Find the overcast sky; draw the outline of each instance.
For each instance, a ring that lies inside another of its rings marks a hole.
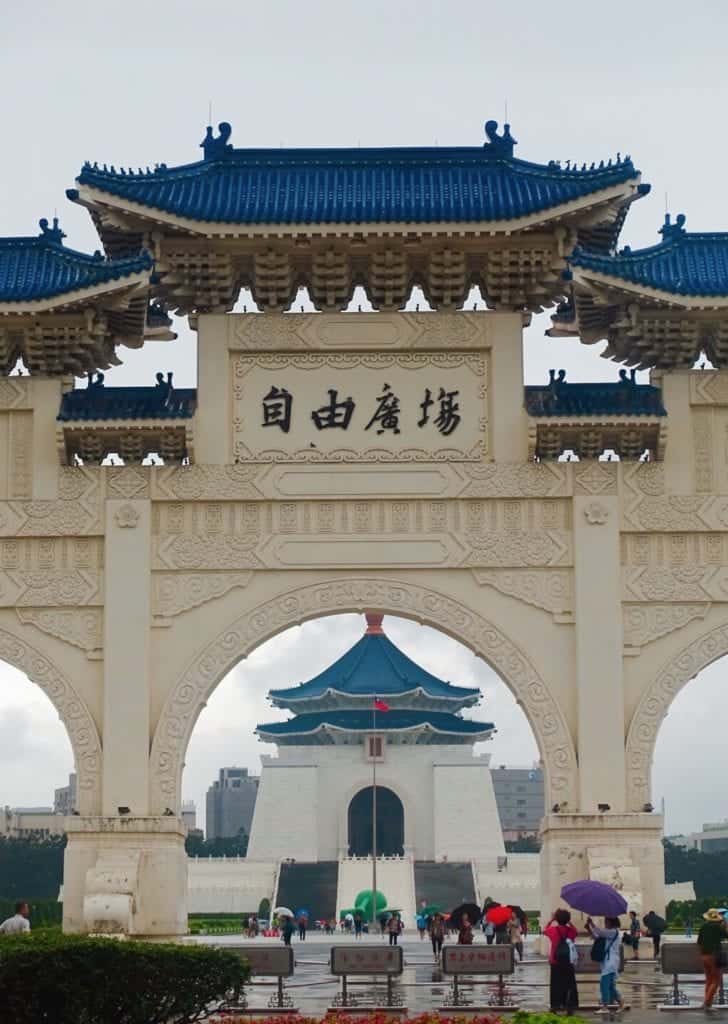
[[[519,157],[540,161],[567,159],[590,162],[629,153],[654,189],[632,209],[621,241],[634,247],[655,243],[667,196],[672,213],[685,212],[690,230],[728,230],[725,196],[728,6],[722,0],[549,3],[525,0],[510,5],[479,0],[370,0],[366,5],[330,0],[247,2],[227,0],[102,3],[4,0],[0,44],[0,88],[4,158],[0,172],[0,234],[35,235],[39,218],[58,213],[70,246],[91,251],[99,246],[87,213],[64,199],[84,159],[126,166],[196,161],[211,102],[214,122],[231,121],[235,146],[481,145],[486,118],[502,121],[506,102]],[[218,765],[237,762],[255,767],[259,746],[250,735],[253,723],[266,718],[265,691],[315,673],[362,632],[352,616],[344,625],[327,620],[289,632],[260,648],[219,687],[192,738],[184,794],[200,800]],[[668,829],[687,829],[728,814],[728,802],[718,781],[725,775],[724,739],[714,722],[726,722],[728,694],[720,662],[682,692],[659,738],[655,796],[667,798]],[[71,766],[67,740],[44,696],[13,671],[0,673],[0,804],[45,804]],[[495,760],[528,765],[537,754],[526,725],[502,683],[466,651],[428,629],[391,620],[390,634],[431,669],[459,683],[477,681],[487,692],[486,713],[500,728],[491,746]],[[567,367],[570,380],[617,379],[617,366],[599,358],[598,348],[543,338],[548,316],[536,317],[525,341],[525,374],[529,383],[544,380],[550,367]],[[124,355],[125,365],[109,373],[107,383],[152,383],[154,371],[173,369],[179,386],[195,384],[194,336],[180,323],[178,342]]]

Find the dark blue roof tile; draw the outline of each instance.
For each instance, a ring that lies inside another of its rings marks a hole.
[[[23,303],[51,298],[113,282],[129,276],[152,270],[153,259],[146,253],[123,259],[107,260],[100,254],[90,255],[66,248],[62,244],[63,234],[54,220],[54,228],[48,228],[46,221],[41,221],[42,233],[39,237],[16,237],[0,238],[0,303]]]
[[[195,414],[197,389],[171,389],[164,385],[153,387],[107,387],[93,384],[87,388],[71,390],[62,396],[61,405],[57,420],[63,422],[73,421],[163,419],[188,419]]]
[[[312,680],[288,689],[271,690],[269,696],[274,703],[285,706],[307,701],[315,701],[331,691],[353,698],[393,697],[421,690],[429,697],[457,702],[461,704],[474,703],[480,694],[478,689],[457,687],[437,678],[409,658],[382,633],[367,633],[339,659]]]
[[[514,141],[507,132],[498,137],[495,122],[489,122],[485,131],[491,141],[480,147],[448,147],[353,149],[235,149],[226,142],[230,132],[203,142],[206,159],[196,163],[172,168],[162,165],[152,172],[123,172],[86,164],[76,182],[88,186],[140,205],[197,221],[239,224],[442,222],[482,222],[505,221],[548,210],[615,185],[637,179],[639,174],[629,158],[586,168],[532,163],[512,157]],[[79,194],[73,190],[69,194],[74,200]]]
[[[433,732],[475,738],[488,734],[496,728],[493,724],[468,720],[447,712],[400,710],[393,709],[377,716],[376,727],[378,733],[422,728],[428,725]],[[268,724],[259,724],[256,729],[259,734],[272,737],[289,737],[311,734],[327,726],[344,731],[372,731],[372,711],[358,710],[330,710],[298,715],[286,721]]]
[[[611,415],[624,416],[644,416],[661,417],[666,415],[660,389],[652,385],[636,383],[627,376],[627,371],[622,370],[619,382],[569,383],[552,378],[551,384],[540,386],[526,386],[524,390],[526,409],[529,415],[534,417],[595,416]]]
[[[687,233],[684,228],[685,218],[681,214],[674,225],[667,214],[661,233],[664,239],[658,245],[638,250],[623,249],[614,256],[578,248],[573,252],[569,262],[575,267],[590,270],[640,286],[677,295],[700,297],[728,297],[728,233]]]

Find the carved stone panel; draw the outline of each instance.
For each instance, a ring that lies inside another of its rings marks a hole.
[[[362,461],[389,462],[481,460],[488,454],[487,355],[479,352],[414,354],[350,353],[319,355],[235,355],[231,362],[234,458],[241,461],[352,462]]]

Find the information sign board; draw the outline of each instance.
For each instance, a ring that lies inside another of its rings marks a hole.
[[[702,958],[697,942],[664,942],[661,947],[661,963],[663,974],[703,974],[704,970]],[[722,948],[725,959],[728,955],[728,942],[723,942]]]
[[[442,952],[442,970],[445,975],[497,975],[510,974],[514,972],[514,947],[508,943],[498,945],[444,945]]]
[[[402,948],[398,946],[369,946],[361,945],[338,945],[331,947],[331,974],[338,976],[373,975],[390,976],[400,975],[403,970],[403,961]]]
[[[290,977],[294,972],[294,956],[292,947],[283,945],[253,944],[246,944],[217,946],[228,952],[238,955],[249,963],[252,977]]]

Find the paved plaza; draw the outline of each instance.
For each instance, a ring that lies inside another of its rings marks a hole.
[[[353,937],[338,935],[332,937],[312,932],[304,942],[293,941],[296,964],[295,975],[285,985],[294,1005],[306,1016],[322,1016],[331,1005],[339,990],[340,982],[329,973],[328,960],[330,946],[336,943],[352,943]],[[396,989],[411,1015],[434,1010],[450,1002],[448,995],[451,982],[433,961],[429,943],[405,934],[402,941],[405,969]],[[637,963],[627,962],[625,971],[620,980],[620,989],[631,1009],[621,1016],[643,1024],[653,1024],[659,1020],[665,1022],[685,1016],[685,1012],[657,1011],[657,1005],[669,997],[670,979],[662,975],[654,961],[645,959]],[[548,1003],[548,965],[535,949],[537,941],[533,936],[527,945],[525,962],[518,965],[508,988],[511,998],[523,1008],[535,1011],[547,1009]],[[367,981],[351,980],[350,991],[362,1005],[382,1004],[385,992],[384,981],[375,987]],[[270,984],[255,984],[247,990],[250,1008],[265,1007],[272,991]],[[687,1017],[703,1016],[698,1009],[702,995],[702,981],[696,978],[680,987],[696,1008]],[[585,1007],[598,1002],[598,984],[592,980],[579,980],[579,1000]],[[464,990],[474,1005],[485,1006],[493,987],[479,984],[474,991]],[[248,941],[241,936],[208,936],[196,940],[206,943],[236,945]],[[364,936],[362,943],[369,944],[384,942],[379,936]],[[600,1019],[594,1010],[581,1010],[580,1015],[587,1018]],[[280,943],[280,939],[256,939],[262,943]],[[713,1016],[724,1016],[717,1009]]]

